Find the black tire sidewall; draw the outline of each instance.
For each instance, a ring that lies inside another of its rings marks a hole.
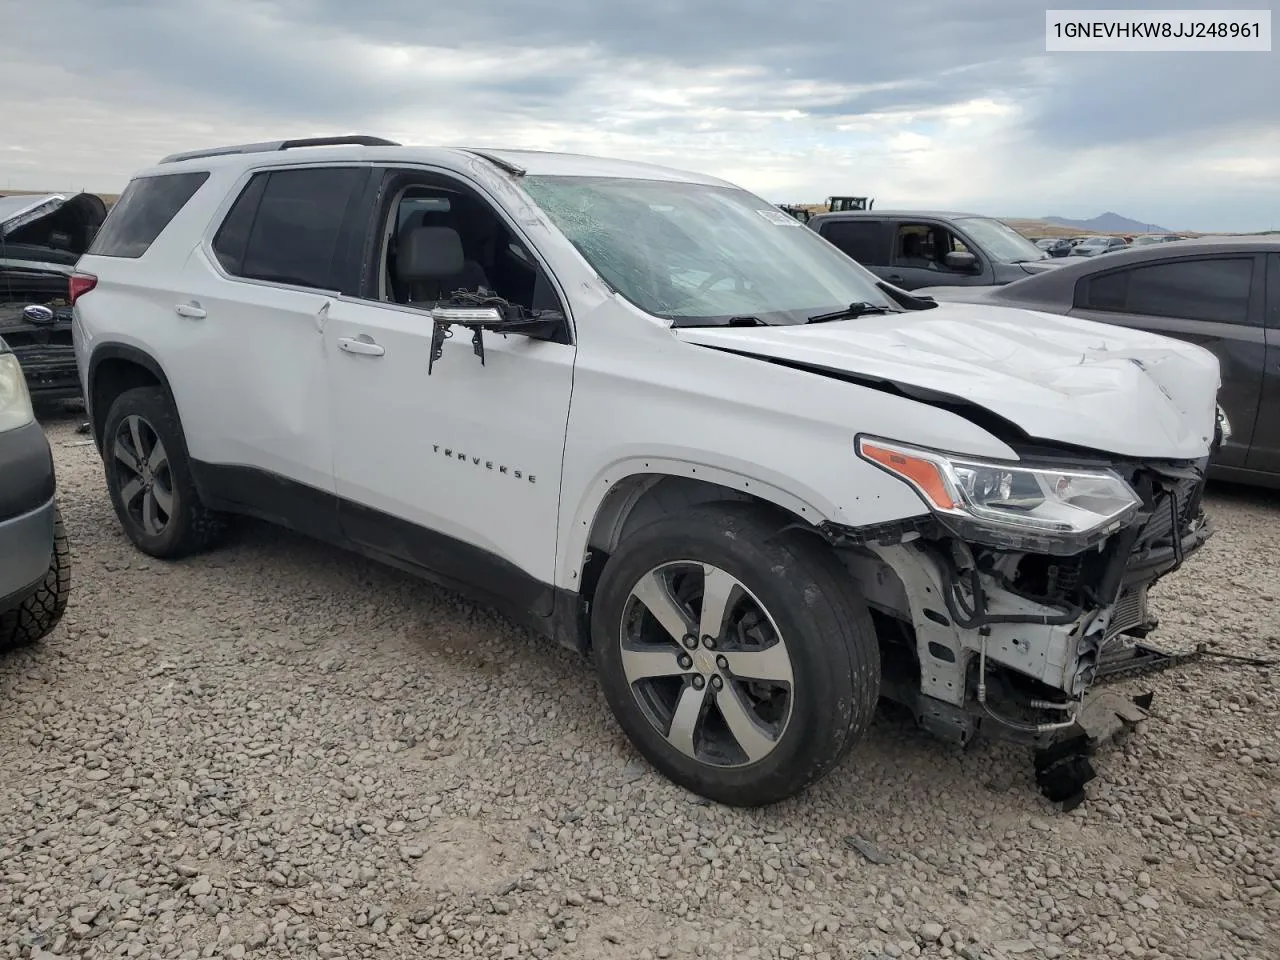
[[[748,509],[726,504],[723,509],[703,508],[650,524],[627,540],[605,565],[592,605],[592,641],[601,683],[615,717],[641,753],[673,781],[711,799],[733,805],[756,806],[790,797],[827,773],[843,754],[849,739],[859,737],[873,716],[879,688],[879,653],[872,627],[851,578],[845,580],[849,596],[832,596],[833,579],[813,574],[831,571],[817,552],[825,548],[790,533],[768,543],[766,531],[775,530]],[[723,768],[702,764],[673,748],[640,711],[626,680],[620,656],[620,623],[628,595],[641,576],[663,563],[682,559],[712,563],[739,579],[766,608],[786,642],[795,681],[791,719],[780,743],[763,760],[745,767]],[[853,617],[840,618],[842,609],[852,605]]]
[[[185,441],[178,423],[176,412],[162,390],[152,387],[137,387],[124,392],[112,403],[104,423],[103,440],[103,459],[108,491],[114,508],[127,535],[138,548],[153,556],[166,557],[183,552],[181,547],[188,539],[188,531],[193,522],[193,489],[188,464]],[[137,415],[149,424],[164,445],[172,480],[173,511],[163,532],[157,536],[149,534],[130,515],[122,500],[121,487],[129,478],[112,452],[118,428],[127,417]]]

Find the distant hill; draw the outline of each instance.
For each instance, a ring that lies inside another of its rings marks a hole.
[[[1173,232],[1166,228],[1137,221],[1112,212],[1106,212],[1098,216],[1085,220],[1081,220],[1052,216],[1043,217],[1043,221],[1047,223],[1079,230],[1083,232],[1104,233],[1166,233]]]

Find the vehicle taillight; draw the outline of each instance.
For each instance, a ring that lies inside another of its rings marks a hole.
[[[74,305],[78,298],[91,291],[96,287],[97,277],[91,274],[75,273],[69,277],[68,298],[70,304]]]

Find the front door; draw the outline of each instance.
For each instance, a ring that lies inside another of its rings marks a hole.
[[[479,188],[450,174],[388,169],[367,257],[366,282],[360,296],[337,299],[329,310],[325,330],[333,436],[333,469],[343,534],[366,549],[508,605],[546,617],[551,609],[560,483],[575,352],[562,300],[528,246]],[[537,337],[483,332],[483,360],[476,354],[470,329],[454,326],[437,359],[431,361],[433,324],[428,310],[461,289],[477,296],[497,296],[559,321],[555,334]]]
[[[990,267],[980,250],[965,243],[952,231],[940,223],[924,221],[903,221],[894,225],[890,267],[882,276],[891,283],[908,290],[934,286],[991,285],[994,281]],[[945,255],[951,252],[970,252],[978,259],[978,270],[957,270],[946,266]]]

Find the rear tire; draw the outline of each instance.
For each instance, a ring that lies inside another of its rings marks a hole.
[[[669,779],[709,799],[734,806],[761,806],[791,797],[826,775],[864,734],[874,715],[880,688],[880,651],[869,613],[851,577],[824,543],[808,533],[785,531],[776,516],[754,504],[729,502],[706,505],[650,523],[625,540],[604,565],[592,605],[592,637],[602,689],[618,722],[642,754]]]
[[[186,443],[179,419],[165,391],[158,387],[137,387],[121,393],[109,407],[103,430],[103,459],[108,491],[114,508],[127,535],[140,550],[160,559],[176,559],[209,549],[224,535],[229,521],[225,515],[209,509],[201,501],[190,472]]]
[[[71,564],[68,538],[59,508],[55,505],[53,550],[48,571],[39,588],[18,607],[0,614],[0,650],[12,649],[36,643],[50,633],[59,622],[65,612],[71,588]]]

